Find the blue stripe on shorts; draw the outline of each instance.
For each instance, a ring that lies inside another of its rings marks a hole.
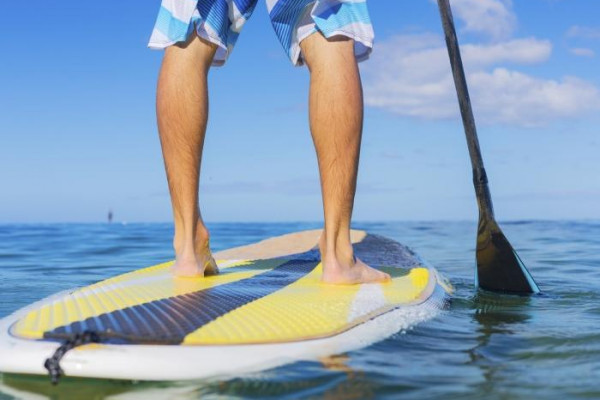
[[[302,65],[302,57],[299,44],[304,38],[313,33],[319,31],[326,37],[337,35],[343,35],[354,39],[356,56],[358,60],[366,59],[371,51],[374,36],[365,0],[266,0],[270,18],[276,35],[294,65]],[[194,30],[201,37],[214,43],[218,46],[213,65],[222,65],[232,51],[243,25],[251,16],[258,0],[163,0],[149,44],[151,48],[161,49],[173,44],[186,41]]]

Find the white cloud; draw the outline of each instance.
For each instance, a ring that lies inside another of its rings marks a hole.
[[[593,84],[573,77],[565,77],[559,80],[543,79],[507,69],[505,64],[532,64],[544,62],[550,57],[552,47],[550,42],[533,38],[525,38],[484,45],[469,44],[462,46],[463,60],[475,113],[476,120],[487,123],[503,123],[524,126],[540,125],[552,119],[577,116],[583,113],[600,108],[600,93]],[[458,107],[446,49],[442,38],[433,34],[396,36],[378,45],[373,55],[373,60],[362,66],[365,85],[365,101],[367,105],[384,109],[400,115],[429,119],[437,119],[458,117]]]
[[[501,39],[509,37],[516,28],[516,18],[512,10],[512,2],[509,0],[451,0],[451,6],[453,11],[453,15],[464,22],[464,30],[470,32],[487,34],[493,39]]]
[[[600,39],[600,27],[587,27],[576,25],[570,27],[566,33],[567,37],[572,37],[592,39]]]
[[[595,54],[594,50],[587,48],[572,48],[568,50],[573,54],[577,56],[588,57],[593,57]]]
[[[552,50],[552,44],[546,40],[541,40],[534,38],[525,38],[512,40],[489,45],[479,45],[467,44],[461,47],[461,51],[465,63],[470,66],[484,66],[497,64],[503,62],[522,64],[533,64],[542,62],[547,60],[551,54]]]
[[[470,76],[473,89],[474,102],[485,121],[495,123],[506,123],[527,126],[536,126],[545,124],[549,120],[559,118],[577,116],[584,112],[600,108],[600,93],[597,88],[585,81],[574,77],[565,77],[560,80],[539,79],[522,73],[501,68],[497,68],[490,72],[476,72]]]

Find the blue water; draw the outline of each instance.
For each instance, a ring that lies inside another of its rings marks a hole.
[[[456,288],[452,305],[437,318],[364,349],[340,355],[326,365],[319,362],[299,362],[255,375],[222,381],[170,383],[142,383],[68,379],[53,388],[45,378],[3,376],[0,390],[2,399],[34,392],[54,399],[151,397],[162,398],[309,398],[356,399],[368,398],[471,399],[553,399],[600,398],[600,221],[570,222],[521,221],[501,223],[502,228],[539,284],[544,294],[531,297],[500,296],[478,292],[473,288],[475,224],[470,222],[428,222],[358,223],[354,227],[390,237],[410,246],[448,277]],[[170,224],[51,224],[47,225],[0,225],[0,318],[32,302],[62,290],[89,284],[117,274],[165,261],[172,257]],[[267,237],[305,229],[319,228],[318,224],[290,223],[286,224],[210,224],[213,248],[217,250],[254,242]]]

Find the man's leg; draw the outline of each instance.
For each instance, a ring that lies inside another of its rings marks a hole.
[[[354,54],[354,41],[343,36],[327,40],[319,33],[315,33],[302,41],[300,46],[305,60],[310,72],[310,96],[309,103],[310,127],[317,154],[320,173],[324,211],[325,227],[320,242],[320,246],[323,266],[323,281],[331,283],[356,283],[382,281],[390,279],[389,275],[368,266],[360,260],[354,257],[350,236],[350,225],[355,193],[362,131],[363,113],[362,89],[357,65]]]
[[[215,45],[194,36],[183,46],[171,46],[166,49],[160,72],[157,91],[157,115],[160,138],[172,204],[175,229],[175,234],[173,243],[176,256],[173,272],[180,276],[195,276],[219,272],[211,255],[209,245],[209,234],[204,224],[199,210],[198,195],[200,166],[208,113],[207,75],[216,50]]]

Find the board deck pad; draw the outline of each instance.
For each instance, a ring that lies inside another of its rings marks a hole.
[[[334,336],[388,310],[419,301],[431,287],[431,273],[414,253],[398,243],[380,236],[369,235],[354,246],[356,255],[368,263],[390,274],[392,278],[391,282],[359,285],[333,285],[320,282],[322,268],[317,250],[270,259],[248,260],[216,260],[221,271],[219,275],[197,278],[174,277],[169,269],[173,262],[165,263],[128,273],[79,289],[29,312],[10,327],[10,334],[18,338],[47,341],[68,339],[79,332],[92,331],[99,335],[103,344],[153,344],[197,346],[206,345],[227,345],[290,342]]]

